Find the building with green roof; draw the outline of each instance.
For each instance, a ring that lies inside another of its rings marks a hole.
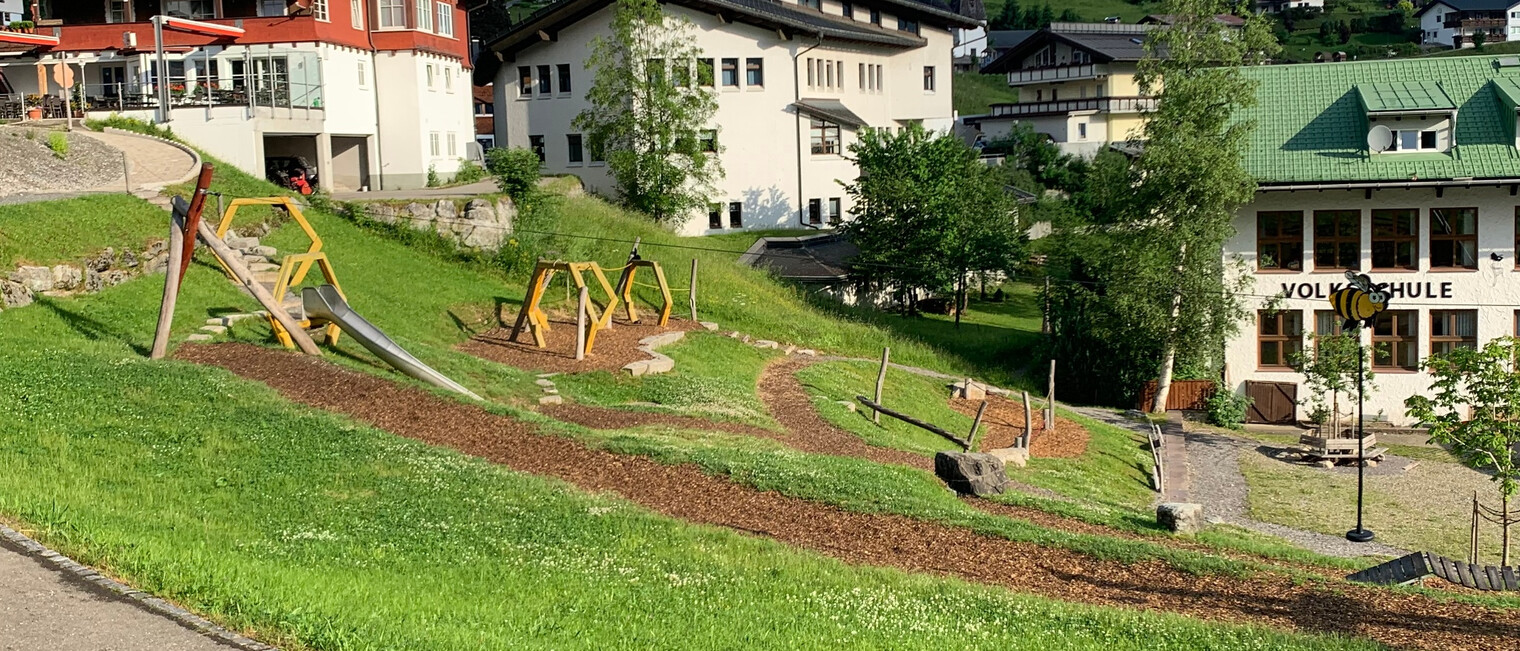
[[[1375,283],[1388,283],[1389,308],[1361,338],[1373,345],[1378,391],[1368,397],[1367,413],[1404,423],[1403,399],[1430,388],[1423,364],[1431,355],[1520,332],[1520,153],[1516,122],[1520,103],[1520,57],[1472,56],[1253,67],[1244,74],[1259,82],[1257,104],[1237,116],[1255,122],[1243,163],[1260,184],[1255,199],[1236,214],[1236,233],[1226,245],[1225,256],[1242,261],[1252,273],[1251,299],[1259,304],[1254,321],[1226,346],[1227,383],[1257,399],[1250,416],[1256,421],[1289,422],[1308,418],[1302,377],[1289,366],[1293,353],[1304,350],[1307,335],[1335,333],[1341,325],[1330,311],[1329,295],[1346,284],[1346,271],[1368,274]]]

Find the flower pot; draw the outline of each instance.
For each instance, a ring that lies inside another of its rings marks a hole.
[[[42,119],[43,113],[42,109],[39,107],[28,108],[27,114],[28,120],[38,120]]]

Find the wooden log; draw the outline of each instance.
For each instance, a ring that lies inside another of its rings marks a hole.
[[[575,360],[584,360],[586,352],[586,340],[588,289],[584,286],[579,289],[578,297]]]
[[[214,166],[209,163],[203,163],[194,191],[190,200],[185,223],[186,234],[198,232],[207,193],[213,174]],[[177,272],[182,281],[192,260],[196,238],[192,235],[185,238],[182,244],[183,250],[179,268]]]
[[[1019,447],[1028,449],[1032,432],[1032,419],[1031,404],[1028,391],[1023,391],[1022,395],[1024,415],[1024,429]]]
[[[986,408],[989,402],[984,399],[981,403],[978,409],[971,428],[970,433],[967,438],[967,445],[968,449],[973,446]]]
[[[890,348],[884,347],[879,371],[875,386],[874,395],[874,402],[878,404],[882,403],[884,384],[889,362]],[[873,414],[873,421],[876,425],[880,426],[880,415],[879,410]]]
[[[866,406],[878,412],[889,416],[939,435],[959,445],[965,450],[970,450],[969,442],[943,429],[912,417],[886,408],[868,399],[864,396],[857,396],[857,400]]]
[[[1054,429],[1055,423],[1055,390],[1056,364],[1055,360],[1051,360],[1049,367],[1047,398],[1047,408],[1046,417],[1043,429],[1049,431]]]
[[[228,247],[207,222],[202,221],[198,226],[199,235],[234,275],[289,334],[292,340],[303,353],[320,357],[321,352],[309,336],[290,315],[277,299],[257,281],[242,261],[240,254]]]
[[[160,313],[150,354],[150,359],[161,359],[165,357],[171,331],[174,312],[181,283],[181,277],[177,272],[183,255],[184,223],[184,211],[188,211],[188,205],[177,197],[173,201],[171,216],[168,259],[165,276],[165,284]]]
[[[698,260],[694,257],[691,261],[691,269],[689,287],[689,297],[690,317],[693,322],[697,322],[698,318],[697,307],[697,282]]]

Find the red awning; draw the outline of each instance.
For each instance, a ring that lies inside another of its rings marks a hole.
[[[24,45],[34,47],[49,47],[59,45],[59,38],[54,36],[48,36],[37,34],[0,30],[0,43]]]
[[[192,33],[220,37],[235,38],[244,35],[245,31],[241,28],[214,23],[164,16],[157,16],[162,20],[163,28]]]

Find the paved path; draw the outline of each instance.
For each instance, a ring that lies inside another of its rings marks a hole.
[[[494,179],[487,179],[476,183],[460,186],[440,188],[424,188],[409,190],[396,190],[361,192],[354,191],[336,192],[332,194],[333,199],[346,201],[365,200],[450,199],[471,198],[479,195],[498,193],[500,190]]]
[[[0,545],[0,651],[227,651],[234,648],[183,627],[177,623],[127,602],[98,588],[80,582],[4,545]]]
[[[125,153],[130,168],[130,181],[134,192],[147,189],[159,190],[166,185],[179,182],[194,171],[195,159],[183,150],[151,138],[126,134],[77,130],[78,134],[98,140]],[[98,188],[101,191],[124,191],[124,186]]]

